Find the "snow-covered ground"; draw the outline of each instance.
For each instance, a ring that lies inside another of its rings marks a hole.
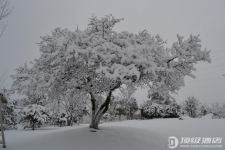
[[[225,137],[225,119],[192,119],[188,120],[168,119],[154,119],[152,120],[136,120],[117,122],[108,123],[104,123],[100,125],[100,129],[96,132],[90,132],[91,129],[87,125],[83,124],[79,126],[76,125],[72,127],[47,127],[35,130],[36,131],[28,130],[21,130],[5,131],[7,150],[168,150],[168,136],[174,136],[179,139],[182,137]],[[222,141],[222,148],[180,148],[179,146],[175,149],[183,149],[181,150],[190,149],[192,150],[205,149],[211,150],[216,149],[225,149],[225,141]]]

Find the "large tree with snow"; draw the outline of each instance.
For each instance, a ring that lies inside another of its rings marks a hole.
[[[52,31],[52,34],[41,37],[41,42],[39,43],[41,56],[34,62],[31,76],[35,75],[31,82],[25,82],[32,84],[33,90],[42,92],[44,87],[48,93],[54,88],[67,88],[80,90],[89,94],[92,105],[92,122],[90,127],[97,128],[101,117],[107,111],[113,91],[117,89],[123,84],[132,83],[136,86],[140,86],[144,85],[149,87],[151,92],[158,92],[165,97],[169,97],[170,92],[175,92],[184,86],[184,77],[189,76],[194,77],[191,71],[196,69],[192,66],[199,61],[206,61],[210,62],[209,51],[201,50],[200,40],[198,36],[191,35],[186,41],[182,36],[177,35],[178,41],[173,44],[171,48],[165,48],[163,39],[159,35],[153,36],[145,30],[136,34],[125,31],[119,33],[113,30],[113,27],[123,19],[115,19],[111,14],[100,19],[95,16],[91,17],[87,28],[83,31],[78,30],[74,31],[64,30],[58,28]],[[105,101],[96,109],[96,95],[105,94]],[[14,90],[19,89],[19,86],[15,86]],[[60,84],[63,87],[56,87]]]

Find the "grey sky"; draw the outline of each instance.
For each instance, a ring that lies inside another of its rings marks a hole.
[[[13,70],[25,62],[29,62],[39,57],[39,53],[37,44],[40,40],[40,36],[48,34],[57,27],[66,28],[71,30],[75,30],[77,24],[80,30],[84,30],[87,26],[89,18],[94,14],[100,17],[111,14],[118,18],[125,18],[122,22],[115,27],[115,31],[126,31],[136,33],[146,28],[152,35],[159,34],[164,40],[168,39],[167,47],[171,47],[171,44],[176,41],[176,34],[180,34],[186,38],[191,34],[196,35],[200,34],[200,38],[202,41],[202,48],[212,49],[211,59],[214,60],[211,64],[203,63],[196,65],[197,69],[208,68],[194,72],[197,78],[195,80],[188,77],[185,78],[186,86],[181,89],[175,97],[178,102],[184,101],[189,95],[193,95],[203,102],[208,103],[220,102],[221,103],[225,102],[225,80],[222,76],[225,72],[225,66],[217,66],[225,64],[225,4],[224,0],[175,0],[145,0],[69,0],[11,0],[11,5],[14,7],[12,15],[7,18],[8,26],[0,40],[0,74],[8,69],[7,75],[13,74]],[[146,90],[138,90],[135,95],[139,102],[146,100]],[[8,77],[4,85],[8,89],[12,82]],[[205,79],[218,78],[210,80],[200,81]]]

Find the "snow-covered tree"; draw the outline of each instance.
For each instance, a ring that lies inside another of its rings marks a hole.
[[[200,117],[205,116],[208,112],[209,114],[210,110],[209,107],[205,104],[200,103],[197,109],[197,116]]]
[[[34,62],[31,73],[24,83],[15,84],[17,91],[23,91],[23,87],[27,88],[28,83],[32,85],[31,88],[39,93],[44,91],[50,93],[50,89],[55,88],[60,83],[62,89],[68,87],[89,93],[92,106],[92,121],[90,127],[97,128],[100,120],[103,115],[108,109],[112,93],[123,84],[133,83],[137,86],[147,86],[151,89],[150,92],[158,92],[164,97],[170,97],[170,92],[175,92],[179,90],[181,86],[184,86],[184,77],[189,76],[194,77],[191,70],[196,70],[193,65],[199,61],[206,61],[210,62],[209,51],[202,51],[199,36],[190,36],[187,40],[183,40],[183,36],[177,35],[178,41],[173,44],[171,48],[165,48],[163,39],[159,35],[153,36],[145,30],[136,34],[127,32],[127,31],[118,33],[112,28],[123,19],[117,19],[110,14],[100,19],[94,16],[89,21],[88,28],[83,31],[77,30],[75,32],[58,28],[51,32],[53,34],[41,37],[42,41],[39,43],[41,56]],[[94,104],[98,101],[94,95],[105,94],[105,100],[97,109]],[[48,89],[43,91],[43,88]]]
[[[119,90],[118,99],[125,102],[130,99],[134,97],[134,94],[137,89],[133,86],[131,85],[133,84],[129,84],[125,87],[123,87],[119,88]]]
[[[182,106],[183,108],[186,112],[188,116],[193,118],[198,117],[199,100],[193,96],[189,96],[188,99],[183,102]]]
[[[118,101],[117,105],[116,106],[116,112],[119,116],[119,120],[121,120],[121,115],[126,115],[126,111],[124,103],[122,101]]]
[[[125,108],[126,109],[127,117],[128,120],[132,120],[133,119],[133,115],[137,110],[138,112],[138,106],[137,102],[135,98],[130,98],[132,99],[128,100],[128,102]]]
[[[116,116],[117,114],[117,109],[119,100],[118,102],[117,100],[114,95],[113,97],[112,95],[111,99],[108,110],[106,111],[109,113],[110,117],[110,121],[115,121]]]
[[[49,110],[48,110],[43,106],[35,104],[31,104],[33,105],[29,105],[24,107],[23,108],[20,112],[20,116],[21,118],[20,122],[27,123],[32,127],[32,130],[34,130],[36,126],[39,126],[43,124],[43,123],[47,123],[50,118],[51,117],[47,115],[52,113],[49,113]],[[27,127],[26,125],[25,128]]]
[[[134,93],[136,90],[135,86],[131,85],[133,84],[129,84],[125,87],[121,87],[119,90],[120,92],[118,97],[119,103],[118,107],[117,105],[118,112],[119,110],[121,114],[122,111],[125,111],[126,116],[127,114],[127,119],[130,120],[132,120],[133,113],[135,113],[138,109],[138,105],[135,98],[134,97]]]
[[[67,124],[68,126],[72,126],[74,121],[76,121],[80,120],[81,117],[83,117],[85,108],[86,108],[87,104],[89,99],[87,93],[81,93],[80,91],[76,92],[76,90],[67,89],[66,93],[62,99],[62,105],[65,107],[63,107],[68,116]]]
[[[10,101],[6,104],[2,104],[2,117],[5,130],[6,129],[16,129],[16,125],[18,124],[18,111],[20,111],[16,108],[17,104],[16,101]]]
[[[213,115],[213,118],[225,118],[225,105],[221,105],[217,103],[218,104],[213,104],[210,109],[210,111]]]
[[[7,101],[7,103],[2,103],[1,112],[2,110],[2,117],[3,121],[4,129],[10,130],[11,129],[16,129],[16,126],[18,122],[18,111],[19,111],[16,106],[17,106],[17,101],[11,101],[9,95],[10,91],[4,88],[0,90],[0,94],[3,95],[4,99],[5,97]],[[0,78],[0,84],[2,85],[4,82],[4,75],[6,74],[3,74]]]

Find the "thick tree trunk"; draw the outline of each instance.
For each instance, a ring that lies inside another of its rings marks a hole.
[[[98,126],[102,117],[104,114],[108,109],[108,108],[110,101],[112,93],[112,91],[110,91],[105,101],[96,112],[95,105],[96,104],[92,102],[95,102],[94,96],[91,93],[92,108],[92,119],[91,123],[90,128],[98,129]]]
[[[90,126],[90,128],[98,129],[98,126],[102,117],[104,114],[108,109],[109,104],[111,99],[112,93],[115,89],[119,88],[119,87],[121,83],[118,83],[114,88],[110,90],[108,94],[104,103],[100,106],[98,110],[96,110],[96,101],[93,94],[90,92],[91,97],[92,109],[92,120]]]
[[[95,105],[97,105],[95,103],[96,101],[93,94],[91,93],[90,92],[91,98],[92,108],[92,112],[91,121],[90,128],[95,128],[93,127],[95,120],[94,121],[95,116],[96,110],[95,111],[96,107]]]
[[[103,112],[103,108],[102,111],[98,111],[95,115],[93,119],[93,121],[91,125],[91,128],[98,129],[100,129],[98,127],[101,119],[104,114]]]

